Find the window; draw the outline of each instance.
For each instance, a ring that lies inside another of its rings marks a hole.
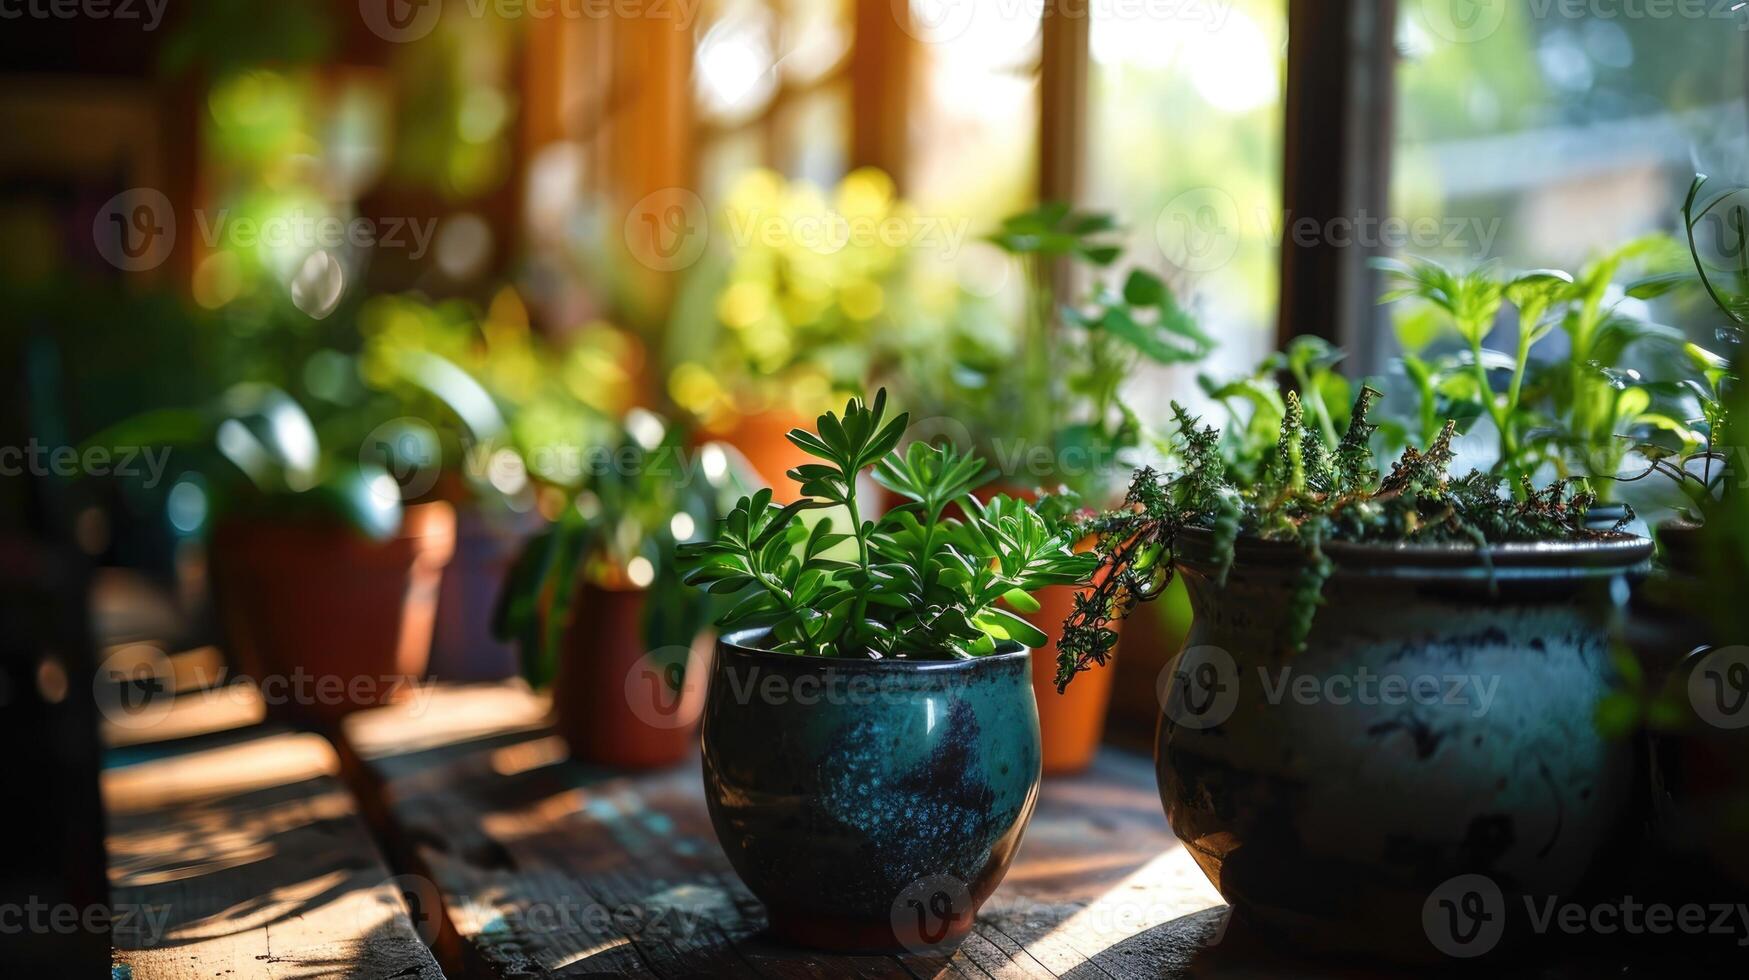
[[[1204,370],[1221,377],[1246,372],[1274,345],[1280,257],[1282,91],[1286,30],[1286,0],[1242,0],[1229,5],[1181,5],[1173,16],[1149,15],[1150,5],[1096,5],[1090,40],[1090,195],[1096,206],[1113,211],[1131,227],[1131,259],[1165,274],[1221,344]],[[1174,385],[1168,396],[1182,398],[1188,383]]]
[[[1692,8],[1704,17],[1650,16],[1657,5],[1571,4],[1478,6],[1479,20],[1463,26],[1443,17],[1441,4],[1405,2],[1400,10],[1397,130],[1394,148],[1393,211],[1407,218],[1439,218],[1445,224],[1440,241],[1411,241],[1413,251],[1459,260],[1500,259],[1515,267],[1574,267],[1603,245],[1670,225],[1694,173],[1744,159],[1749,125],[1745,110],[1746,11],[1715,3]]]

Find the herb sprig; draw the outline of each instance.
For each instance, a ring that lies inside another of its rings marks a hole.
[[[1368,418],[1380,391],[1364,386],[1351,407],[1347,428],[1332,440],[1317,423],[1308,425],[1297,391],[1287,392],[1275,450],[1249,470],[1236,469],[1223,454],[1221,435],[1176,404],[1178,470],[1168,475],[1145,468],[1137,472],[1122,506],[1084,521],[1079,530],[1096,538],[1101,568],[1092,588],[1079,595],[1059,643],[1057,687],[1064,690],[1078,672],[1106,662],[1118,636],[1112,626],[1139,603],[1157,597],[1174,576],[1178,536],[1188,528],[1209,531],[1221,581],[1231,567],[1240,536],[1297,543],[1305,554],[1289,609],[1290,640],[1297,645],[1309,634],[1324,584],[1335,568],[1321,548],[1330,541],[1489,545],[1503,542],[1571,540],[1597,536],[1583,522],[1594,498],[1587,492],[1572,493],[1564,480],[1539,490],[1522,478],[1515,499],[1508,495],[1501,476],[1474,471],[1454,479],[1448,474],[1457,422],[1448,420],[1426,449],[1407,448],[1386,475],[1374,468],[1370,442],[1377,426]]]

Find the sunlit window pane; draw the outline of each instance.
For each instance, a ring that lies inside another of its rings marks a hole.
[[[1090,196],[1097,206],[1114,211],[1130,229],[1131,261],[1162,271],[1221,344],[1204,370],[1220,376],[1245,372],[1274,344],[1278,293],[1281,184],[1282,78],[1285,71],[1286,0],[1242,0],[1234,3],[1156,8],[1148,4],[1096,6],[1091,32]],[[1169,386],[1171,397],[1182,397],[1189,383]]]
[[[1519,267],[1574,266],[1599,249],[1645,231],[1672,228],[1684,193],[1696,169],[1735,178],[1746,148],[1744,23],[1749,13],[1726,4],[1695,6],[1696,15],[1640,16],[1656,7],[1550,4],[1540,17],[1534,4],[1480,5],[1481,19],[1461,24],[1441,15],[1443,5],[1404,1],[1400,10],[1398,46],[1404,57],[1399,78],[1392,209],[1402,217],[1442,217],[1453,234],[1407,243],[1405,250],[1458,261],[1497,258]]]
[[[922,45],[921,86],[911,134],[913,152],[912,197],[923,209],[968,216],[986,225],[1026,205],[1031,196],[1036,157],[1039,37],[1038,5],[1008,0],[911,0],[912,29]]]

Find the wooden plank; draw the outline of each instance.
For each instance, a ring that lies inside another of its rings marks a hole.
[[[1160,962],[1106,952],[1162,924],[1218,905],[1219,899],[1170,833],[1159,808],[1151,766],[1143,757],[1108,752],[1088,775],[1047,782],[1019,858],[966,941],[950,957],[836,957],[784,946],[764,937],[764,911],[731,870],[709,825],[696,759],[669,770],[632,776],[574,764],[545,724],[547,703],[518,684],[439,689],[422,712],[401,705],[355,715],[343,726],[342,753],[385,837],[406,844],[405,865],[426,879],[442,902],[445,934],[437,949],[447,969],[496,977],[567,977],[603,973],[661,977],[953,977],[1160,976]]]
[[[102,741],[110,749],[192,739],[263,724],[268,710],[259,690],[245,679],[233,677],[217,647],[202,647],[165,656],[153,643],[132,643],[109,648],[98,668]]]
[[[338,772],[338,758],[321,736],[275,731],[238,734],[226,744],[107,770],[103,775],[112,905],[118,910],[112,975],[136,980],[228,977],[441,979],[442,975],[406,910],[400,885],[379,855]]]

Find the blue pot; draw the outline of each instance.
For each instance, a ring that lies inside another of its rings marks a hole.
[[[1037,707],[1032,694],[1030,652],[1020,648],[973,660],[931,661],[812,658],[762,652],[760,630],[724,636],[713,666],[702,729],[704,785],[714,828],[732,865],[751,891],[767,906],[774,935],[796,944],[841,951],[921,950],[953,943],[971,927],[976,911],[1004,877],[1036,803],[1041,767]]]

